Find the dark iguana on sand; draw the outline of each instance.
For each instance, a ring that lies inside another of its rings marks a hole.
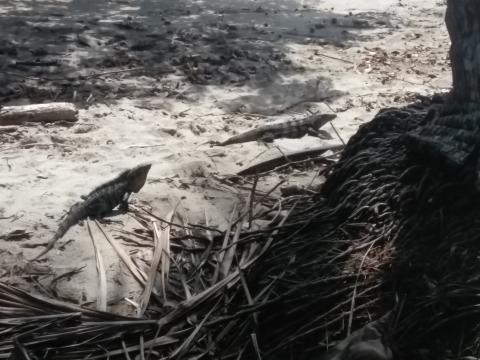
[[[81,197],[83,201],[78,202],[73,205],[64,219],[60,224],[57,231],[44,250],[32,260],[37,259],[44,255],[53,248],[54,244],[65,235],[69,228],[81,221],[88,218],[95,219],[102,218],[113,213],[113,210],[118,206],[120,210],[124,212],[128,210],[128,199],[131,193],[137,193],[144,186],[151,164],[145,164],[124,171],[115,178],[97,187],[87,195]]]
[[[259,141],[270,142],[278,138],[300,138],[307,134],[314,135],[324,138],[330,139],[331,138],[327,132],[319,129],[337,116],[333,114],[314,114],[304,119],[287,121],[282,123],[267,124],[232,137],[223,142],[215,143],[215,145],[223,146],[253,141]]]

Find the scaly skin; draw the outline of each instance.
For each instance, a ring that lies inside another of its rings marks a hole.
[[[32,260],[37,260],[53,248],[55,243],[64,236],[70,227],[87,218],[96,219],[105,217],[109,214],[118,206],[121,211],[128,211],[128,199],[131,193],[137,193],[144,186],[151,164],[145,164],[123,172],[115,178],[99,186],[87,195],[82,197],[84,200],[73,205],[69,211],[66,217],[60,224],[57,231],[54,236],[49,242],[46,248]]]
[[[307,134],[311,134],[315,135],[320,134],[324,136],[326,134],[319,129],[328,122],[337,117],[333,114],[315,114],[305,119],[288,121],[283,123],[272,124],[268,124],[232,137],[223,142],[219,143],[218,145],[222,146],[247,142],[252,141],[272,141],[278,138],[299,138]]]

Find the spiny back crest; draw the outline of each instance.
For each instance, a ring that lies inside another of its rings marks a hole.
[[[131,191],[137,193],[143,187],[146,182],[147,176],[149,171],[151,167],[151,164],[143,164],[136,167],[130,171],[130,178],[132,182],[131,185]]]

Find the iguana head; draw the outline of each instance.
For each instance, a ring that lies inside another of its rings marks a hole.
[[[152,164],[143,164],[134,168],[129,171],[128,175],[130,182],[130,190],[135,193],[139,192],[141,188],[145,185],[148,173],[150,169]]]
[[[313,126],[315,129],[319,129],[320,128],[330,121],[331,121],[337,117],[337,115],[335,114],[319,114],[314,116],[316,116],[315,122],[314,120],[313,125]]]

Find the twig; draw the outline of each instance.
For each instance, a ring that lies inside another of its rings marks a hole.
[[[419,86],[423,86],[428,87],[432,89],[441,89],[441,87],[437,87],[430,84],[424,83],[418,83],[411,81],[403,79],[397,77],[393,77],[395,80],[411,84],[412,85]]]
[[[126,360],[132,360],[129,354],[129,352],[127,348],[124,340],[122,340],[122,348],[124,352],[124,354],[126,358]]]
[[[260,349],[259,347],[257,338],[256,333],[252,333],[251,336],[252,343],[255,351],[256,357],[257,360],[262,360],[261,354],[260,353]]]
[[[346,143],[345,142],[335,127],[331,121],[329,123],[339,139],[345,147]]]
[[[203,327],[206,322],[221,302],[220,298],[211,308],[209,312],[205,316],[202,320],[195,328],[192,332],[181,345],[172,352],[169,357],[171,359],[181,359],[186,353],[190,347],[193,342],[195,338]]]
[[[357,274],[353,291],[350,309],[349,314],[347,330],[347,336],[350,336],[353,320],[357,290],[359,277],[360,277],[362,268],[366,258],[368,254],[378,240],[379,240],[384,237],[379,237],[373,241],[372,242],[370,246],[365,253],[359,266],[359,268]]]
[[[187,228],[194,229],[200,229],[207,230],[221,234],[223,234],[223,232],[217,229],[196,224],[193,224],[189,223],[187,227],[183,224],[180,224],[169,221],[154,214],[148,210],[143,207],[130,205],[131,206],[128,207],[137,212],[141,210],[151,216],[167,224],[168,225],[176,227],[183,229]]]
[[[245,296],[247,300],[249,306],[254,306],[255,304],[253,300],[244,274],[242,270],[240,270],[240,277],[241,283],[245,293]],[[257,313],[253,312],[252,315],[253,318],[256,325],[257,324],[258,326],[258,318]]]
[[[314,54],[320,56],[327,58],[328,58],[350,64],[355,64],[355,63],[349,60],[348,60],[341,58],[329,55],[318,52]]]
[[[140,358],[141,360],[145,360],[145,344],[143,334],[141,334],[139,338],[140,354]]]
[[[220,250],[220,252],[223,252],[223,256],[220,268],[220,274],[222,279],[227,277],[231,267],[231,265],[235,256],[237,245],[227,247],[229,248],[226,251]],[[244,218],[241,218],[241,220],[236,226],[236,230],[233,237],[232,243],[237,243],[240,237],[242,231]]]
[[[290,159],[288,157],[281,149],[278,145],[274,144],[274,146],[280,153],[285,159],[287,163],[291,163]]]
[[[13,149],[28,149],[35,146],[55,146],[67,148],[75,148],[75,147],[70,145],[57,143],[29,143],[31,144],[26,144],[15,146],[10,147],[0,148],[0,151],[12,150]]]
[[[134,71],[143,70],[146,68],[144,67],[139,67],[135,68],[128,69],[109,71],[107,72],[95,73],[88,76],[85,78],[88,79],[98,77],[106,75],[110,75],[120,73],[130,72]]]
[[[237,115],[248,116],[252,117],[265,118],[269,116],[265,115],[254,113],[234,112],[230,113],[226,113],[225,115],[230,115],[228,114]]]
[[[70,271],[68,271],[57,276],[50,282],[50,288],[54,288],[57,282],[63,278],[69,277],[77,274],[81,272],[86,266],[85,264],[84,266],[77,268],[74,269]]]
[[[126,147],[125,149],[132,148],[145,148],[160,147],[167,146],[164,144],[154,144],[152,145],[131,145]]]
[[[191,110],[191,108],[187,108],[187,109],[182,111],[175,115],[178,116],[183,117],[185,115]]]
[[[271,150],[268,146],[267,148],[256,155],[252,159],[248,161],[248,164],[250,164],[261,156],[268,151]]]
[[[258,203],[261,204],[263,203],[266,198],[282,184],[288,180],[285,179],[283,179],[274,186],[265,194],[262,197]],[[232,227],[237,225],[249,212],[249,209],[248,209],[242,213],[237,219],[237,220],[233,222]]]
[[[332,128],[341,142],[345,147],[346,144],[345,142],[333,124],[332,121],[329,121],[329,123]],[[336,113],[336,111],[329,105],[331,104],[325,103],[328,108],[333,112]]]
[[[249,205],[249,214],[248,225],[248,229],[252,229],[251,228],[253,217],[253,211],[254,205],[255,193],[259,177],[256,175],[254,179],[254,183],[251,190],[250,194]]]

